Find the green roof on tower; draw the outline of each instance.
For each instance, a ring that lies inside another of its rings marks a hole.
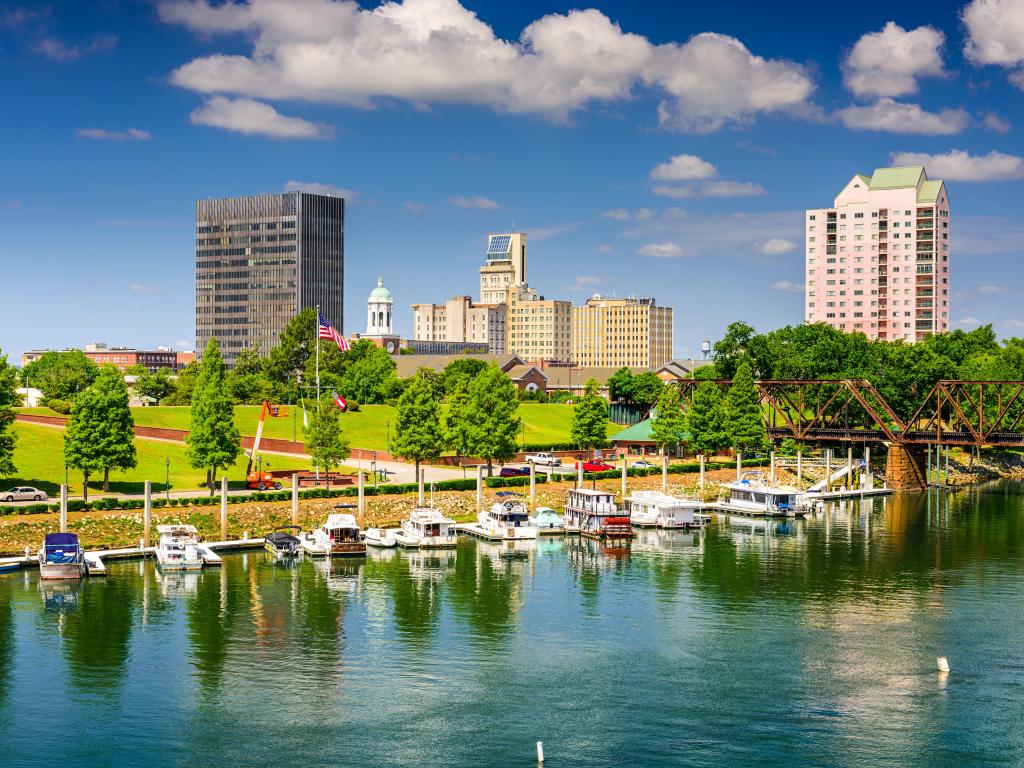
[[[379,276],[377,282],[377,287],[372,290],[370,294],[370,299],[380,299],[387,300],[392,299],[392,294],[386,287],[385,289],[382,276]]]
[[[878,168],[870,178],[870,187],[871,191],[917,187],[925,173],[924,166],[909,166],[903,167]]]

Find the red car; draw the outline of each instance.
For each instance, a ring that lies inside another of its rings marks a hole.
[[[593,460],[588,460],[583,462],[582,467],[585,472],[601,472],[610,471],[615,468],[598,459]],[[579,466],[579,462],[577,462],[576,467],[578,470]]]
[[[526,468],[512,467],[503,467],[499,473],[499,477],[509,477],[530,476],[530,470]]]

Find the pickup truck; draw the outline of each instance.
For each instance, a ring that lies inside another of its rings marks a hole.
[[[562,462],[560,458],[549,452],[540,452],[538,453],[530,454],[525,457],[525,462],[539,465],[556,466],[560,466]]]

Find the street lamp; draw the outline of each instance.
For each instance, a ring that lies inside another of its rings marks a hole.
[[[169,456],[165,458],[165,499],[169,502],[169,468],[170,460],[169,462]]]
[[[386,434],[387,450],[390,454],[390,421],[389,418],[386,422]]]

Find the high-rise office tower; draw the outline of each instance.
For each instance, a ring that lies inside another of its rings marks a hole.
[[[226,363],[230,367],[244,348],[254,345],[263,356],[277,343],[283,327],[303,308],[319,306],[321,313],[341,332],[343,328],[344,247],[344,198],[295,192],[196,201],[196,350],[200,356],[211,336],[216,336]]]
[[[480,304],[508,304],[512,291],[526,285],[527,237],[525,233],[489,234],[485,265],[480,268]]]
[[[596,295],[572,310],[572,347],[573,361],[582,366],[607,367],[640,367],[657,369],[672,359],[673,339],[673,311],[671,307],[659,307],[653,298],[641,298],[631,297],[620,299]]]
[[[805,313],[806,322],[823,322],[846,332],[861,331],[871,339],[916,341],[949,330],[949,258],[950,204],[943,180],[929,180],[923,166],[877,168],[872,176],[856,174],[836,197],[832,208],[806,210],[805,233],[806,282]]]

